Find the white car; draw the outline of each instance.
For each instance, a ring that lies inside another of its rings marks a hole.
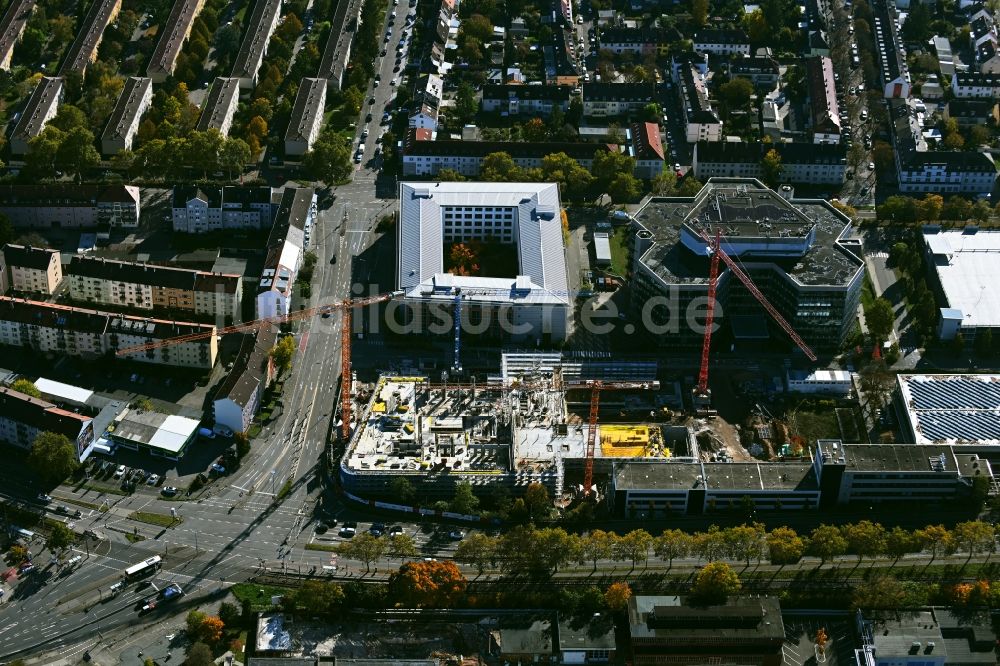
[[[391,81],[391,86],[395,87],[398,83],[399,82],[398,77],[394,77]]]
[[[150,486],[155,486],[159,480],[159,476],[156,474],[151,474],[146,481],[146,484]]]
[[[123,464],[121,465],[119,465],[119,466],[114,474],[114,478],[120,478],[125,475],[126,470],[126,466]]]

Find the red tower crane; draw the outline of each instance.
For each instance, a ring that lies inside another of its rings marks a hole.
[[[720,258],[728,268],[763,307],[773,319],[812,362],[817,360],[816,355],[778,311],[757,288],[749,277],[723,249],[721,230],[717,228],[714,242],[703,228],[700,232],[703,239],[708,243],[712,253],[708,293],[709,300],[706,316],[706,326],[703,339],[699,379],[696,391],[697,397],[707,401],[709,396],[708,387],[708,372],[709,354],[714,317],[715,301],[718,277],[718,265]]]

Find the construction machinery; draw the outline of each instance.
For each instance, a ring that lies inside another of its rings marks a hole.
[[[713,325],[719,261],[721,259],[732,273],[765,309],[771,317],[812,362],[817,360],[816,355],[778,311],[767,299],[735,261],[722,248],[723,237],[720,230],[716,229],[716,235],[714,241],[703,228],[700,235],[709,245],[712,255],[709,279],[708,304],[706,316],[706,325],[703,340],[698,384],[694,390],[693,402],[697,413],[701,415],[712,415],[710,391],[708,387],[708,368],[710,347]]]
[[[205,331],[159,340],[118,350],[116,356],[128,356],[154,349],[197,340],[234,333],[251,333],[265,327],[306,319],[316,315],[324,315],[338,311],[342,312],[341,343],[341,435],[345,440],[350,436],[352,403],[350,390],[352,381],[351,362],[351,348],[352,314],[355,308],[384,302],[403,295],[403,291],[393,291],[367,297],[345,300],[340,302],[308,308],[280,316],[264,318],[211,331]]]

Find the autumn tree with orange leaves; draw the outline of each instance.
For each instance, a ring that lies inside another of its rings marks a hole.
[[[610,585],[605,592],[604,597],[605,603],[609,610],[616,611],[621,611],[627,606],[628,602],[632,595],[631,587],[625,582],[621,581]]]
[[[389,596],[399,604],[406,607],[429,607],[446,608],[454,606],[464,595],[467,585],[467,581],[456,565],[450,561],[408,562],[389,578]]]
[[[479,271],[478,254],[467,243],[457,243],[451,248],[450,255],[451,264],[456,275],[467,276],[475,275]]]

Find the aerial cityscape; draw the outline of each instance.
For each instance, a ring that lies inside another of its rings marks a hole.
[[[1000,663],[1000,237],[1000,0],[4,0],[0,11],[0,449],[0,666],[528,666],[982,666]]]

